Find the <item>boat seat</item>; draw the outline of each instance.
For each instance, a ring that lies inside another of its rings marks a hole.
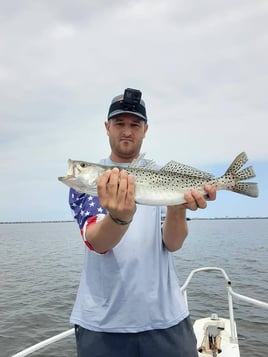
[[[222,351],[220,347],[221,339],[220,332],[223,328],[216,325],[207,325],[205,329],[204,337],[201,345],[198,349],[198,352],[206,354],[211,355],[214,357],[221,353]]]

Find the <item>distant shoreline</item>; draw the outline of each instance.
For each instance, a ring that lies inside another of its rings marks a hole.
[[[0,224],[28,224],[45,223],[61,223],[76,222],[73,220],[48,220],[46,221],[4,221],[0,222]]]
[[[28,224],[47,223],[68,223],[75,222],[75,220],[48,220],[46,221],[4,221],[0,222],[0,224]],[[204,218],[192,218],[188,217],[187,219],[188,221],[201,220],[237,220],[262,219],[268,219],[268,217],[224,217]]]

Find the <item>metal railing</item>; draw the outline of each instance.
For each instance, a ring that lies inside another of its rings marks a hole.
[[[73,328],[66,331],[56,335],[32,346],[28,348],[27,348],[22,351],[11,356],[12,357],[24,357],[29,355],[51,344],[61,340],[73,334],[74,334],[74,328]]]
[[[229,311],[230,327],[231,337],[232,341],[237,341],[237,334],[235,326],[234,314],[233,309],[233,296],[239,300],[258,306],[263,308],[268,309],[268,303],[239,294],[233,291],[231,285],[231,281],[226,273],[224,269],[216,267],[202,267],[204,268],[199,268],[191,271],[181,289],[183,295],[188,308],[187,288],[191,280],[196,273],[204,271],[217,271],[221,272],[227,284],[228,302]]]
[[[192,278],[197,272],[214,270],[215,271],[220,271],[224,277],[227,283],[228,297],[229,311],[230,325],[231,333],[231,337],[235,342],[237,339],[237,335],[235,327],[234,315],[233,310],[233,302],[232,297],[233,297],[251,304],[259,306],[263,308],[268,309],[268,303],[245,296],[234,292],[231,286],[231,281],[226,273],[223,268],[213,267],[203,267],[191,271],[185,282],[181,288],[182,293],[184,297],[186,303],[188,308],[187,288]],[[21,351],[11,356],[12,357],[24,357],[29,355],[38,350],[63,339],[75,333],[73,328],[66,331],[56,335]]]

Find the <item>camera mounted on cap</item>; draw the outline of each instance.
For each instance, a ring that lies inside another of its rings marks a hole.
[[[125,90],[123,99],[124,109],[136,109],[137,107],[140,103],[142,94],[141,91],[135,89],[127,88]]]

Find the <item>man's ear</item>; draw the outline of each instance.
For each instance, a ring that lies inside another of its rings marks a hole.
[[[144,129],[144,136],[145,138],[148,128],[148,124],[145,124]]]
[[[105,121],[105,124],[104,122],[106,130],[106,133],[109,137],[109,135],[110,121]]]

